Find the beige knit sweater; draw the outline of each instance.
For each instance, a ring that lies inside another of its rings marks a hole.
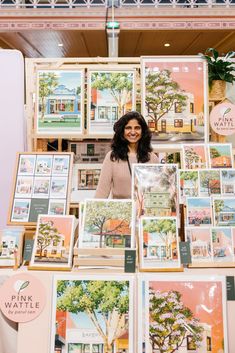
[[[111,191],[111,197],[114,199],[124,199],[131,198],[131,177],[127,161],[121,161],[123,160],[115,161],[110,161],[111,150],[106,156],[103,163],[101,173],[95,195],[95,198],[108,198]],[[129,159],[130,165],[137,162],[136,153],[129,153]],[[158,157],[151,151],[150,160],[146,163],[158,163]]]

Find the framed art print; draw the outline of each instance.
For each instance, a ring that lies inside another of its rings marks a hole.
[[[233,228],[227,227],[213,227],[212,229],[211,227],[212,239],[213,261],[217,263],[229,263],[234,262],[234,256],[233,247],[234,249],[233,240],[233,234],[232,232]]]
[[[72,254],[74,242],[75,221],[75,217],[71,215],[53,215],[39,215],[38,220],[36,233],[32,255],[30,263],[30,268],[49,269],[66,270],[72,267]]]
[[[133,286],[133,279],[131,276],[115,275],[115,279],[112,275],[78,275],[68,276],[54,276],[54,280],[51,331],[51,344],[50,353],[56,352],[61,346],[62,342],[66,342],[63,349],[63,353],[82,352],[91,352],[104,353],[123,352],[134,353],[134,308],[133,299],[134,295]]]
[[[201,142],[205,142],[208,140],[207,131],[207,122],[208,118],[207,105],[208,99],[207,64],[205,60],[198,56],[156,56],[144,57],[141,57],[141,73],[142,81],[141,85],[142,101],[142,113],[146,120],[149,127],[153,134],[153,140],[164,143]]]
[[[212,213],[212,209],[211,198],[209,197],[187,197],[186,204],[186,208],[187,212],[186,225],[189,226],[200,226],[211,225],[213,224]]]
[[[232,168],[233,166],[232,144],[223,144],[225,143],[218,144],[214,143],[208,145],[209,153],[209,167],[212,168]]]
[[[187,196],[195,197],[199,195],[199,178],[198,171],[196,170],[179,170],[179,174],[180,194],[180,203],[183,204],[185,203],[186,197]]]
[[[219,196],[221,197],[213,197],[213,205],[214,221],[214,225],[219,227],[226,226],[235,226],[235,199],[233,198],[227,197],[223,197]]]
[[[186,240],[190,243],[191,254],[192,258],[192,263],[193,265],[197,264],[199,265],[203,263],[207,263],[211,264],[213,261],[213,251],[212,247],[211,228],[209,227],[186,227],[185,232],[185,236]]]
[[[220,170],[208,169],[204,169],[206,170],[199,170],[199,195],[202,196],[220,195],[221,193],[221,175]]]
[[[13,267],[17,268],[20,264],[22,256],[22,251],[24,232],[25,231],[24,227],[8,227],[1,230],[0,231],[0,268],[3,267]]]
[[[56,136],[64,136],[75,137],[83,135],[84,97],[84,74],[83,70],[61,70],[53,69],[51,70],[37,70],[37,84],[36,107],[36,115],[35,126],[37,135]]]
[[[34,153],[19,153],[17,159],[15,177],[11,202],[10,206],[8,224],[35,225],[39,214],[62,215],[68,213],[72,171],[72,153],[64,153],[36,152]]]
[[[138,353],[153,353],[158,352],[165,353],[172,352],[177,353],[184,352],[197,352],[228,353],[226,314],[226,293],[225,278],[221,276],[167,276],[152,274],[150,275],[141,275],[139,282],[139,293],[138,348]]]
[[[120,117],[129,111],[135,110],[135,71],[124,67],[117,69],[110,67],[106,69],[100,67],[96,70],[88,70],[88,112],[87,127],[89,135],[98,135],[113,136],[113,125]]]
[[[183,147],[183,165],[185,169],[206,169],[208,166],[207,153],[206,146],[205,144],[201,144],[189,145],[184,144],[182,147]]]
[[[143,215],[146,216],[154,216],[161,217],[176,216],[178,213],[178,167],[174,164],[140,164],[132,164],[133,175],[132,182],[132,199],[135,201],[137,218]]]
[[[140,260],[140,269],[144,271],[145,270],[160,271],[166,269],[170,270],[173,269],[179,269],[181,265],[179,255],[178,229],[176,217],[141,217],[140,222],[139,242]]]

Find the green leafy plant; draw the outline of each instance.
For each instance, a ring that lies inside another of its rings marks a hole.
[[[226,54],[225,56],[219,58],[219,54],[217,50],[213,48],[209,48],[205,50],[205,54],[200,54],[203,58],[207,60],[208,66],[208,71],[209,87],[211,87],[213,79],[214,80],[221,80],[232,83],[235,81],[235,74],[233,73],[234,69],[234,63],[229,60],[235,56],[235,51],[231,51]]]

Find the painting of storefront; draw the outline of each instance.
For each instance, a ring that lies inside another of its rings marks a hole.
[[[215,226],[235,226],[235,203],[234,199],[226,197],[222,197],[224,198],[217,198],[213,200],[214,206],[214,212]]]
[[[198,228],[194,227],[196,228],[186,228],[186,238],[190,243],[192,262],[211,261],[212,261],[212,250],[211,237],[210,228],[204,228],[200,227]]]
[[[234,258],[233,255],[232,234],[231,228],[224,228],[220,227],[222,228],[212,228],[212,239],[213,253],[214,261],[223,262],[232,262]]]
[[[168,192],[157,192],[153,190],[150,192],[146,192],[144,195],[144,203],[145,215],[148,216],[171,216],[172,214],[171,206],[170,193]]]

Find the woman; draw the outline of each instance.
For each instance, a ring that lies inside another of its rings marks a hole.
[[[114,135],[111,146],[111,151],[107,153],[103,163],[100,177],[95,196],[95,198],[108,198],[111,191],[113,199],[122,199],[131,198],[131,165],[134,163],[158,163],[158,158],[152,151],[150,144],[151,140],[151,133],[142,115],[137,112],[133,111],[127,113],[116,122],[114,126]]]

